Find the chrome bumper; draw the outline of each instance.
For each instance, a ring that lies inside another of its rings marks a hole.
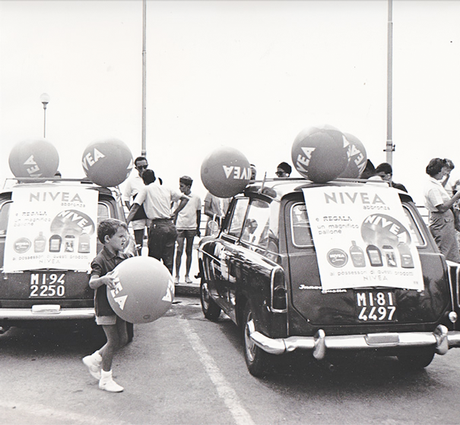
[[[0,308],[0,320],[22,321],[21,320],[27,321],[42,320],[78,320],[91,319],[95,317],[95,312],[94,308],[76,308],[68,309],[62,308],[58,305],[39,305],[28,309],[10,308]]]
[[[309,350],[313,351],[313,356],[319,360],[324,359],[327,349],[336,350],[361,350],[381,348],[401,348],[434,346],[437,354],[444,354],[451,348],[456,347],[460,347],[460,332],[456,331],[449,331],[444,325],[439,325],[434,332],[377,333],[359,335],[327,336],[321,328],[314,337],[293,336],[286,338],[280,338],[272,339],[255,330],[253,321],[248,323],[249,336],[256,345],[268,353],[277,355],[298,350]]]

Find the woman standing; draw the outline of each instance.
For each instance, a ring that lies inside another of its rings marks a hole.
[[[454,196],[450,197],[443,186],[441,181],[449,170],[447,161],[445,159],[433,158],[426,167],[426,172],[430,177],[426,185],[424,193],[425,197],[425,205],[429,212],[429,220],[431,233],[434,238],[441,253],[445,255],[446,259],[455,262],[460,263],[459,247],[457,241],[453,214],[451,209],[453,205],[460,197],[460,192],[457,192]]]

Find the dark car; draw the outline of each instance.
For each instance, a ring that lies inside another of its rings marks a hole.
[[[95,325],[94,292],[88,285],[91,260],[102,247],[97,238],[97,223],[103,218],[116,218],[124,221],[125,217],[120,194],[117,189],[100,187],[86,180],[53,178],[49,179],[34,179],[9,182],[11,187],[0,192],[0,267],[2,271],[0,286],[0,325],[4,331],[10,327],[47,326],[66,323],[78,325],[89,325],[95,336],[104,338]],[[131,325],[128,330],[132,339],[133,330]]]
[[[379,354],[395,356],[408,367],[421,368],[429,365],[436,353],[445,354],[449,348],[460,346],[460,333],[456,322],[459,309],[457,264],[446,264],[409,194],[388,187],[386,183],[338,180],[318,185],[303,179],[273,179],[262,184],[253,183],[233,199],[219,235],[203,238],[199,247],[199,260],[201,279],[201,303],[205,318],[216,321],[223,310],[243,330],[245,359],[250,373],[258,377],[270,370],[274,356],[298,350],[310,352],[318,361],[345,352],[368,350]]]

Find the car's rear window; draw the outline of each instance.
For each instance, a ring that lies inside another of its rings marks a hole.
[[[2,204],[0,208],[0,236],[6,236],[7,232],[8,218],[11,204],[11,200]],[[107,202],[99,202],[98,207],[98,222],[106,218],[113,217],[113,213],[111,209],[111,204]]]
[[[0,211],[0,236],[5,236],[7,231],[8,218],[11,202],[7,202],[2,204]]]
[[[298,247],[308,247],[313,245],[313,244],[310,226],[305,204],[303,203],[293,204],[291,208],[291,227],[292,243]],[[403,205],[403,209],[407,217],[410,227],[409,229],[411,237],[416,246],[425,246],[425,241],[412,213],[407,206]]]
[[[294,246],[301,247],[307,247],[313,245],[311,232],[309,220],[307,215],[305,203],[294,204],[291,208],[291,228],[292,242]]]
[[[110,218],[110,209],[108,204],[99,202],[101,203],[98,204],[98,222],[99,222],[104,219],[109,218]]]
[[[408,219],[410,226],[409,230],[412,241],[414,242],[416,246],[423,246],[426,244],[421,232],[415,221],[414,217],[411,212],[409,208],[407,206],[403,205],[403,209]]]

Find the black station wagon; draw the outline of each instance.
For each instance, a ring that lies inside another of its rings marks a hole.
[[[2,272],[0,279],[0,325],[5,332],[9,327],[47,326],[60,323],[85,324],[93,327],[95,314],[93,297],[94,291],[88,286],[90,262],[102,247],[97,240],[97,223],[103,218],[115,218],[125,221],[119,189],[100,187],[86,180],[53,178],[41,179],[9,180],[10,187],[0,192],[0,267]],[[103,339],[102,333],[94,325],[94,335]],[[130,339],[132,335],[132,324],[129,328]]]
[[[275,355],[301,350],[310,352],[315,359],[327,361],[329,354],[367,350],[378,354],[396,356],[406,367],[421,368],[428,366],[436,353],[445,354],[449,349],[460,345],[457,317],[459,310],[458,269],[456,264],[448,264],[439,251],[417,208],[408,194],[389,187],[386,183],[341,179],[322,184],[291,178],[253,183],[233,199],[218,235],[203,238],[199,245],[200,287],[202,309],[206,318],[217,321],[222,311],[243,329],[245,359],[250,373],[258,377],[269,371]]]

